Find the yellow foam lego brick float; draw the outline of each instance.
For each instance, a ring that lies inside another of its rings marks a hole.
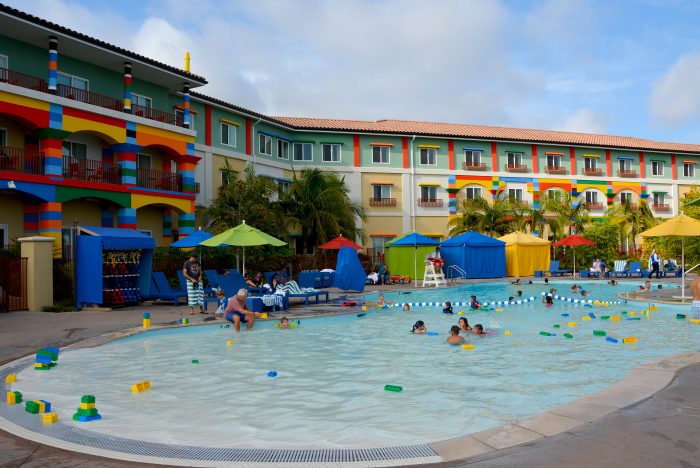
[[[226,345],[230,345],[229,346],[234,344],[234,341],[232,340],[227,340],[226,343]]]
[[[471,350],[475,348],[475,345],[470,343],[466,343],[468,344],[463,344],[461,347],[466,350]]]
[[[636,313],[635,311],[631,311],[630,313],[629,311],[629,316],[633,317],[637,314]]]
[[[141,393],[147,391],[151,389],[151,385],[150,381],[143,381],[132,385],[131,388],[132,393]],[[81,409],[91,409],[95,407],[94,403],[85,404],[88,405],[92,405],[92,408],[82,408],[85,403],[81,403]]]
[[[690,323],[700,324],[700,319],[689,319]]]
[[[498,312],[504,312],[504,309],[502,308],[496,308],[495,311]]]
[[[507,336],[510,336],[511,335],[511,331],[509,330],[505,330],[504,334]]]
[[[58,420],[58,416],[56,413],[50,412],[51,413],[46,413],[42,415],[42,423],[45,424],[52,424],[57,422]]]
[[[631,336],[629,337],[624,337],[623,339],[623,343],[626,344],[634,344],[638,341],[637,340],[636,336]]]
[[[598,300],[596,300],[592,303],[595,305],[601,305],[601,302]]]
[[[649,310],[652,311],[658,311],[659,309],[659,307],[654,305],[650,305],[652,306],[649,306]]]
[[[95,403],[82,403],[81,401],[80,405],[80,409],[92,409],[96,408]]]
[[[15,392],[10,391],[12,392],[7,392],[6,397],[6,402],[8,405],[12,405],[19,404],[22,402],[22,395],[20,392],[14,391]]]
[[[458,314],[458,315],[462,315],[465,313],[463,311],[459,311]]]
[[[610,321],[618,322],[621,321],[621,317],[619,316],[610,316]]]
[[[591,317],[589,316],[582,316],[581,319],[583,321],[591,321]]]
[[[260,316],[261,319],[266,319],[268,318],[268,314],[266,313],[261,313]]]
[[[362,311],[366,311],[367,309],[367,307],[363,305],[361,308]]]
[[[146,329],[150,328],[151,326],[151,319],[143,319],[143,328]]]
[[[8,384],[16,382],[16,374],[10,374],[6,376],[5,383]]]
[[[575,322],[568,322],[568,326],[572,328],[576,326],[578,324]]]

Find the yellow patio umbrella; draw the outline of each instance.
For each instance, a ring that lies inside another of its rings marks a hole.
[[[681,267],[682,269],[682,294],[681,299],[685,299],[685,276],[686,272],[684,262],[684,237],[691,237],[700,236],[700,221],[681,212],[679,215],[659,225],[640,233],[642,237],[656,237],[677,236],[681,237],[682,255]]]

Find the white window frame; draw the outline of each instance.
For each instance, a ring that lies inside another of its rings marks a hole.
[[[620,192],[620,203],[624,205],[624,204],[629,203],[631,204],[633,199],[633,193],[631,192]],[[628,199],[628,201],[625,200]]]
[[[598,192],[594,190],[588,190],[584,192],[584,197],[587,204],[595,204],[599,203],[598,200]]]
[[[152,108],[152,98],[148,96],[136,93],[132,93],[131,102],[133,105],[137,105],[146,108]],[[139,99],[143,100],[143,104],[141,104],[137,101],[141,100]]]
[[[524,192],[522,188],[509,188],[508,191],[508,199],[512,201],[519,201],[519,202],[523,201],[523,196]]]
[[[237,147],[237,127],[233,125],[224,122],[220,122],[220,141],[222,145],[232,147]],[[224,142],[224,134],[226,134],[227,139],[228,143]],[[233,135],[233,138],[230,137]]]
[[[465,190],[465,195],[466,199],[470,200],[480,198],[482,198],[482,187],[466,187]],[[471,192],[471,197],[470,195]]]
[[[387,146],[380,146],[372,146],[372,164],[390,164],[391,156],[391,147]],[[378,155],[375,153],[378,149]],[[380,158],[376,158],[377,155]],[[387,161],[383,161],[384,158]]]
[[[420,165],[427,166],[437,166],[437,148],[419,148],[419,161]],[[423,163],[423,159],[424,154],[427,162]],[[431,158],[433,162],[431,164]]]
[[[551,200],[553,200],[562,201],[564,197],[564,190],[555,188],[550,188],[552,189],[547,189],[547,198]]]
[[[63,145],[69,144],[68,155],[65,156],[78,159],[88,159],[88,145],[85,143],[68,140],[64,140],[62,143],[62,153],[65,149]],[[75,156],[74,145],[82,145],[85,149],[85,157],[79,156]]]
[[[390,199],[392,191],[392,186],[387,184],[377,184],[372,186],[372,198],[377,199]],[[377,195],[378,192],[380,196],[378,198]],[[377,188],[379,190],[377,193]]]
[[[374,256],[378,257],[378,253],[386,254],[386,243],[392,240],[392,237],[386,236],[371,236],[372,240],[372,249]],[[383,240],[380,242],[375,242],[375,240]]]
[[[560,168],[562,167],[561,162],[562,164],[562,155],[558,154],[548,154],[546,155],[547,163],[547,167]]]
[[[258,133],[258,150],[259,154],[268,156],[272,156],[272,143],[273,137],[266,135],[262,133]],[[267,152],[265,151],[267,148]]]
[[[293,161],[313,161],[313,143],[303,142],[294,142],[292,147],[293,157]],[[310,149],[309,154],[310,158],[305,158],[306,153],[304,150],[307,144]],[[301,151],[301,158],[297,158],[297,147],[299,147]]]
[[[290,146],[288,141],[280,139],[278,139],[277,142],[277,157],[280,159],[284,159],[288,160],[289,158],[289,146]]]
[[[420,198],[424,200],[435,201],[437,201],[437,186],[420,186],[420,190],[421,194]],[[429,196],[425,196],[426,192]],[[434,196],[430,196],[430,193],[434,194],[432,195]]]
[[[77,88],[74,84],[74,80],[76,79],[84,81],[86,84],[86,86],[84,90],[89,92],[90,88],[90,83],[89,79],[84,78],[80,76],[74,75],[67,73],[58,71],[56,76],[63,76],[68,78],[70,83],[68,86],[69,86],[76,89],[80,89],[82,90],[84,88]],[[57,84],[58,82],[58,77],[57,79]]]
[[[10,69],[9,68],[9,56],[1,54],[0,55],[0,68]],[[4,59],[5,64],[6,65],[2,66],[2,62]]]
[[[342,145],[335,143],[323,143],[321,147],[322,153],[322,162],[327,163],[338,163],[342,162]],[[330,159],[326,159],[326,148],[330,149]],[[336,153],[334,150],[337,150],[337,155]]]
[[[625,172],[629,172],[632,171],[632,160],[628,159],[618,159],[618,167],[619,171]]]
[[[598,158],[590,157],[584,157],[584,168],[590,170],[596,170],[597,168]]]
[[[523,157],[524,153],[522,152],[508,152],[506,153],[507,157],[507,164],[510,166],[522,166]]]
[[[483,156],[483,150],[464,150],[464,163],[476,165],[481,164],[482,154]]]
[[[653,201],[654,205],[662,205],[666,204],[666,194],[662,193],[653,193]]]
[[[694,177],[695,169],[695,164],[689,163],[683,163],[684,169],[683,167],[683,171],[684,177]]]
[[[664,163],[661,161],[652,160],[651,162],[652,170],[652,175],[655,176],[663,176],[664,174]]]

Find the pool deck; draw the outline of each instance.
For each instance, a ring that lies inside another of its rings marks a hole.
[[[488,431],[429,445],[447,462],[423,466],[447,467],[460,466],[662,466],[700,466],[700,380],[700,354],[691,353],[635,368],[625,380],[596,394],[536,416]],[[82,346],[91,346],[131,333],[140,327],[143,312],[150,311],[153,326],[176,326],[176,321],[187,308],[168,305],[155,305],[121,309],[108,312],[71,312],[65,313],[19,312],[0,315],[0,364],[34,353],[40,346],[53,345],[62,347],[78,343]],[[98,457],[59,449],[37,443],[0,431],[0,467],[78,466],[105,467],[153,466]],[[308,307],[294,306],[283,314],[291,318],[358,312],[361,308],[322,304]],[[410,286],[397,285],[372,287],[367,290],[396,291]],[[331,297],[337,299],[346,295],[331,289]],[[198,315],[190,318],[196,325],[204,316]],[[650,302],[659,301],[655,294],[649,294]],[[521,278],[526,282],[530,279],[540,282],[541,278]],[[678,281],[662,280],[664,284]]]

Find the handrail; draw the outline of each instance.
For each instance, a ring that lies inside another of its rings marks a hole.
[[[454,270],[458,272],[461,276],[459,276],[463,279],[466,279],[466,271],[464,270],[460,267],[458,265],[452,264],[447,269],[447,277],[451,279],[455,279],[457,277],[453,277],[450,272]]]

